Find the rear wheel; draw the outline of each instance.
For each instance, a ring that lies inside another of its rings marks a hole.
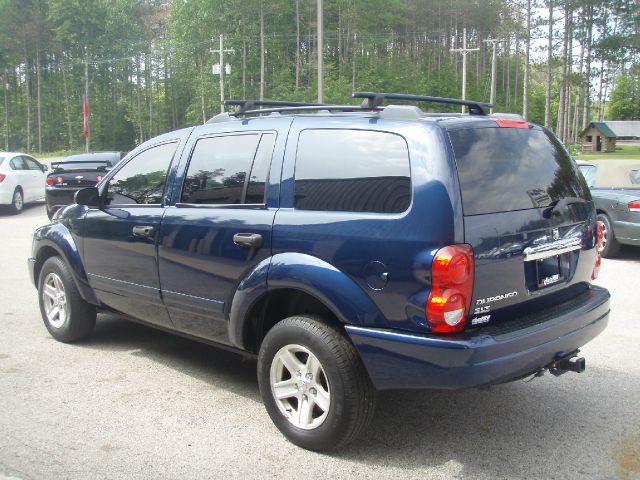
[[[57,340],[67,343],[78,341],[89,335],[94,329],[96,318],[96,308],[83,300],[67,267],[60,257],[51,257],[45,261],[40,273],[38,286],[40,310],[45,325],[50,334]]]
[[[24,198],[22,190],[19,186],[14,191],[10,208],[13,214],[19,214],[23,210],[24,204]]]
[[[603,257],[608,258],[615,257],[620,252],[620,245],[617,241],[610,221],[607,215],[603,214],[598,214],[597,219],[598,224],[602,229],[602,245],[599,249],[599,251]]]
[[[295,316],[282,320],[269,331],[261,346],[258,362],[258,380],[263,401],[272,420],[285,437],[295,444],[307,449],[321,451],[336,449],[350,442],[369,424],[374,412],[376,392],[354,347],[340,330],[327,324],[319,317]]]

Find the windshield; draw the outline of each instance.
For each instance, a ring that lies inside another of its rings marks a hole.
[[[596,181],[596,177],[597,169],[594,165],[580,165],[579,168],[587,183],[588,187],[594,187]]]
[[[591,198],[584,180],[564,148],[550,132],[539,129],[505,128],[468,128],[449,132],[456,160],[460,181],[464,215],[472,215],[537,208],[544,208],[565,197]]]

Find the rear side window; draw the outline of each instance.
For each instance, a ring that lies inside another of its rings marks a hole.
[[[109,181],[107,192],[107,197],[109,205],[148,204],[161,204],[169,166],[177,146],[176,141],[152,147],[144,151],[133,158],[116,173]]]
[[[590,195],[584,180],[563,147],[550,133],[543,130],[512,128],[477,128],[451,131],[449,133],[456,160],[459,175],[463,205],[465,215],[470,215],[548,207],[554,202],[565,197],[579,197],[589,199]]]
[[[28,168],[24,159],[22,156],[18,156],[16,157],[15,157],[11,160],[10,165],[13,170],[28,170]]]
[[[401,213],[409,207],[411,200],[411,183],[408,148],[405,140],[401,136],[385,132],[357,130],[308,129],[302,132],[299,138],[295,171],[295,208],[305,210],[341,211],[383,213]]]

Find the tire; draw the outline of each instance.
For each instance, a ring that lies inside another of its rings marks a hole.
[[[50,334],[57,340],[66,343],[76,342],[86,337],[93,331],[96,320],[96,308],[83,300],[67,266],[60,257],[51,257],[44,262],[40,273],[38,283],[38,290],[40,310],[45,325]]]
[[[12,201],[11,206],[10,204],[10,209],[13,214],[19,214],[23,210],[24,204],[24,197],[22,189],[20,187],[16,187],[13,194]]]
[[[602,226],[602,231],[603,239],[602,237],[603,247],[599,250],[603,258],[611,258],[617,256],[620,251],[620,245],[616,239],[611,223],[607,215],[603,214],[597,214],[597,223]]]
[[[356,350],[344,333],[315,316],[294,316],[282,320],[268,332],[261,346],[258,359],[258,379],[261,395],[267,411],[275,425],[289,441],[306,449],[320,451],[338,449],[355,439],[370,424],[375,408],[376,392]],[[274,385],[280,383],[280,399],[276,398]]]

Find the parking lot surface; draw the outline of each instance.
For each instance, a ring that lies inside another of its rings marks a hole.
[[[60,344],[50,337],[40,318],[36,291],[27,276],[26,260],[30,252],[32,230],[47,221],[43,205],[34,205],[16,217],[0,213],[0,320],[3,326],[0,347],[0,478],[33,479],[88,479],[288,478],[509,479],[555,478],[640,479],[640,249],[625,249],[620,259],[604,260],[598,282],[612,292],[612,313],[608,329],[581,351],[588,364],[585,374],[547,375],[529,382],[520,381],[486,389],[451,392],[441,391],[384,392],[380,396],[373,426],[356,442],[342,451],[322,455],[304,450],[286,442],[271,422],[260,400],[253,360],[132,323],[112,315],[101,315],[91,340],[75,345]]]

